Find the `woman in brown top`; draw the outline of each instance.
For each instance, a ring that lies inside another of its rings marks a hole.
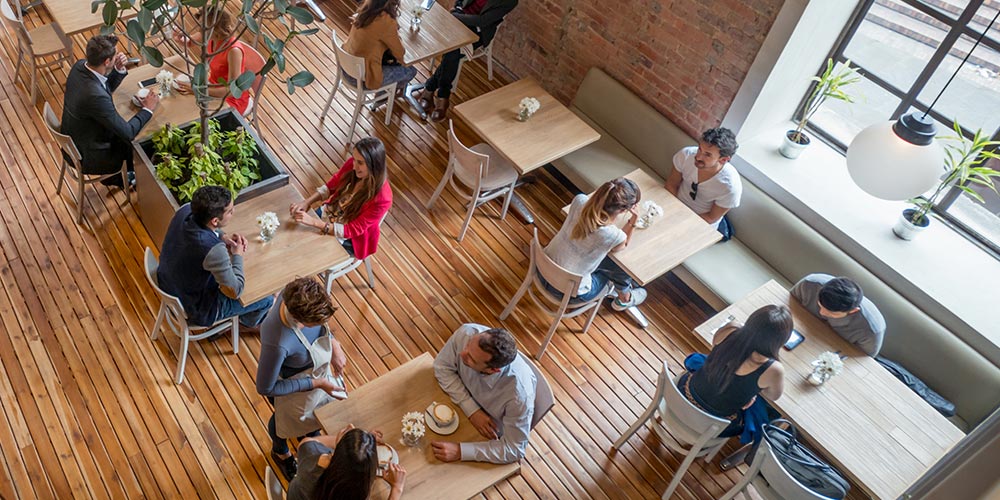
[[[400,65],[405,52],[399,37],[397,18],[400,0],[364,0],[353,19],[349,36],[343,47],[346,52],[365,59],[365,89],[375,89],[394,83],[402,84],[397,89],[397,95],[402,95],[402,88],[418,73],[415,67]]]

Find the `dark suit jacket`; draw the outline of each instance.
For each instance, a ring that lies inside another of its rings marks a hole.
[[[506,15],[517,6],[519,0],[488,0],[486,4],[479,14],[466,14],[462,12],[462,9],[474,0],[460,0],[461,7],[457,7],[454,12],[455,17],[480,36],[479,45],[484,46],[488,45],[494,36],[498,27]]]
[[[111,95],[124,79],[125,74],[113,71],[108,75],[107,88],[102,85],[96,75],[85,66],[85,61],[81,60],[74,64],[67,79],[62,119],[61,132],[72,137],[81,154],[85,170],[98,169],[105,167],[121,167],[121,143],[129,144],[152,116],[148,110],[141,110],[127,122],[116,111]]]

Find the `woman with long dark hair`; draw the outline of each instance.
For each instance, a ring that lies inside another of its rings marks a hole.
[[[562,267],[583,277],[579,288],[571,298],[569,303],[577,303],[589,301],[602,291],[610,280],[616,286],[617,298],[611,306],[616,310],[620,311],[639,304],[646,298],[646,290],[635,286],[629,275],[607,257],[609,253],[623,250],[630,241],[638,215],[636,209],[642,192],[634,182],[626,178],[617,178],[602,185],[591,195],[579,194],[572,200],[567,217],[559,231],[544,249],[545,254]],[[543,280],[548,290],[557,297],[561,297],[561,293]],[[628,218],[620,228],[616,223],[626,213]]]
[[[365,59],[365,89],[375,89],[394,83],[400,83],[396,93],[401,94],[404,87],[417,74],[416,67],[400,65],[406,51],[400,40],[398,21],[399,0],[365,0],[359,7],[357,12],[351,22],[351,28],[347,39],[342,47],[348,53]]]
[[[767,305],[753,312],[743,326],[733,321],[720,328],[713,337],[713,347],[704,364],[698,371],[684,373],[678,380],[677,385],[689,400],[704,411],[732,422],[719,436],[731,436],[739,434],[742,429],[742,423],[739,417],[740,410],[748,408],[755,400],[758,394],[769,400],[776,400],[782,395],[784,370],[779,360],[780,349],[789,339],[793,326],[792,316],[788,308],[782,305]]]
[[[392,204],[392,192],[388,179],[385,147],[378,138],[368,137],[358,141],[353,148],[352,155],[325,185],[321,185],[311,197],[290,206],[290,212],[295,221],[316,228],[323,234],[338,238],[351,255],[360,260],[376,252],[380,234],[380,224]],[[316,214],[309,209],[319,200],[324,200]]]
[[[367,432],[349,425],[336,436],[324,436],[303,439],[299,447],[299,474],[289,484],[287,500],[368,500],[378,467],[377,446],[381,441],[381,433],[377,431]],[[389,464],[382,476],[391,486],[389,500],[399,500],[403,493],[406,471],[399,464]]]

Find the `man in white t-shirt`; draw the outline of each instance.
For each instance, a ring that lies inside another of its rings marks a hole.
[[[741,179],[736,169],[728,162],[736,152],[738,145],[734,133],[726,128],[721,127],[705,130],[697,147],[692,146],[682,149],[674,155],[673,162],[674,167],[664,187],[716,229],[724,215],[731,209],[736,208],[739,204],[742,192]]]

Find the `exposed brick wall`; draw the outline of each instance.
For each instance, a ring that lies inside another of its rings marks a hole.
[[[494,48],[495,61],[518,77],[535,76],[550,93],[565,103],[569,102],[589,68],[595,66],[603,69],[693,136],[721,122],[776,16],[784,0],[520,0],[518,7],[505,20]]]

